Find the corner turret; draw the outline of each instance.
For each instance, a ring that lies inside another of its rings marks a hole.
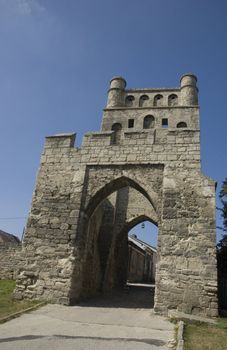
[[[180,80],[181,86],[181,105],[184,106],[191,106],[198,105],[198,89],[196,85],[197,81],[197,77],[193,74],[189,73],[183,75]]]
[[[116,107],[120,107],[124,105],[124,95],[126,84],[126,82],[124,78],[120,77],[113,77],[110,82],[110,87],[108,93],[107,108]]]

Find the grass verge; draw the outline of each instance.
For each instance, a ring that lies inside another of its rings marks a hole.
[[[39,304],[41,302],[37,301],[23,300],[22,301],[14,300],[12,296],[13,291],[15,287],[15,281],[11,280],[0,280],[0,323],[2,318],[6,317],[18,312],[22,311]]]
[[[218,322],[217,325],[213,325],[202,323],[185,324],[184,335],[184,350],[227,350],[227,318],[218,318]]]

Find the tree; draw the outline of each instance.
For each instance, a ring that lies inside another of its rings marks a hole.
[[[217,245],[217,259],[218,275],[218,279],[219,301],[219,305],[220,309],[227,309],[227,300],[226,296],[227,280],[227,178],[223,181],[219,197],[220,199],[222,204],[222,208],[218,208],[221,212],[221,214],[223,218],[223,227],[219,227],[224,233],[222,238]]]
[[[223,255],[227,257],[227,234],[226,234],[224,235],[223,235],[222,239],[218,242],[217,247],[218,255]]]
[[[223,220],[224,231],[226,231],[227,233],[227,178],[223,181],[221,190],[219,196],[219,197],[223,206],[222,210],[221,208]]]
[[[220,229],[225,232],[227,232],[227,178],[223,181],[219,196],[220,199],[222,204],[222,208],[219,208],[217,209],[221,211],[221,214],[223,218],[223,227],[217,227]],[[227,255],[227,234],[224,234],[222,239],[221,239],[217,245],[218,251],[223,253],[223,250]]]

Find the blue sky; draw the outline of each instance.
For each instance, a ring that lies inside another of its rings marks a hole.
[[[227,94],[226,82],[227,76],[227,2],[223,0],[139,0],[0,0],[0,113],[1,127],[0,150],[1,159],[0,204],[0,229],[16,234],[21,235],[30,206],[35,180],[45,136],[61,132],[77,131],[77,147],[81,142],[82,136],[85,132],[99,130],[103,108],[106,102],[106,94],[110,78],[115,75],[125,76],[129,87],[171,87],[178,86],[180,76],[187,72],[193,72],[198,76],[199,96],[201,111],[201,147],[203,172],[217,181],[219,192],[221,182],[227,175],[226,144],[227,118],[226,108]]]

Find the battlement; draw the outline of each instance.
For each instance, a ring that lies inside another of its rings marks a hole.
[[[181,79],[181,84],[180,88],[169,89],[132,89],[126,90],[126,81],[121,77],[116,77],[111,80],[109,92],[113,90],[125,98],[121,101],[126,101],[128,96],[132,96],[131,105],[109,107],[104,109],[102,122],[101,131],[97,132],[89,132],[84,135],[82,144],[80,148],[74,148],[75,137],[74,133],[59,134],[54,136],[47,137],[44,152],[42,158],[41,163],[55,163],[59,161],[71,162],[74,159],[75,164],[91,164],[122,163],[126,162],[135,163],[139,162],[144,163],[151,162],[155,164],[160,163],[166,164],[174,162],[180,166],[182,162],[187,162],[188,168],[200,169],[200,140],[199,117],[199,109],[198,105],[180,105],[182,89],[187,88],[192,88],[197,92],[196,84],[197,80],[195,76],[191,74],[186,74]]]
[[[122,147],[125,147],[135,145],[144,145],[167,144],[165,145],[174,144],[189,144],[191,143],[196,144],[200,143],[199,135],[199,131],[196,129],[186,129],[184,128],[180,129],[171,128],[167,129],[157,129],[139,131],[137,130],[122,131],[122,137],[118,144]],[[86,133],[83,139],[82,148],[89,146],[96,148],[97,147],[103,147],[112,146],[112,142],[114,131],[107,132],[94,132]]]
[[[106,131],[112,130],[119,133],[123,129],[127,129],[139,131],[146,129],[175,128],[186,128],[199,130],[199,115],[198,96],[197,79],[193,74],[189,73],[182,76],[180,80],[180,88],[157,88],[135,89],[126,89],[126,81],[121,77],[116,77],[111,80],[108,95],[107,105],[104,111],[101,130]]]
[[[195,75],[189,73],[182,76],[180,80],[180,88],[156,88],[134,89],[126,89],[126,82],[124,78],[120,77],[114,77],[110,82],[110,87],[108,93],[107,109],[112,108],[123,107],[127,108],[150,107],[161,107],[166,106],[170,107],[181,106],[198,106],[198,89],[196,85],[197,79]]]
[[[155,164],[161,162],[165,164],[175,162],[176,164],[184,162],[188,162],[188,167],[200,169],[200,137],[199,130],[193,129],[171,129],[155,129],[140,131],[132,130],[134,131],[122,130],[121,137],[114,145],[114,131],[93,133],[88,133],[84,135],[82,146],[78,151],[81,163],[96,163],[100,164],[105,163],[120,163],[125,162],[144,163],[151,162]]]

